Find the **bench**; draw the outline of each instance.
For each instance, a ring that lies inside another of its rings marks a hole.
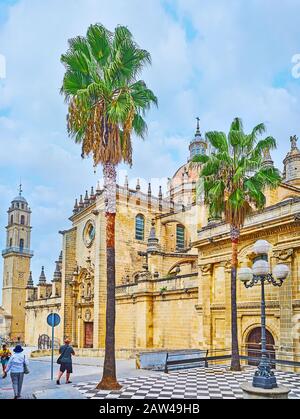
[[[194,350],[196,351],[169,352],[167,353],[165,367],[165,373],[167,374],[171,371],[183,369],[198,368],[208,367],[208,350]]]

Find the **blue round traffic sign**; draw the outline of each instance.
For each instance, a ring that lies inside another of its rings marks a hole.
[[[52,327],[55,327],[59,325],[61,320],[59,315],[56,313],[52,313],[48,315],[47,320],[47,324]]]

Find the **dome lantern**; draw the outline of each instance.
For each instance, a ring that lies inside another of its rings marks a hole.
[[[201,118],[197,117],[197,126],[195,136],[193,140],[191,142],[189,147],[190,153],[190,162],[195,156],[200,155],[205,155],[207,151],[207,143],[202,137],[202,135],[200,129],[200,119]]]

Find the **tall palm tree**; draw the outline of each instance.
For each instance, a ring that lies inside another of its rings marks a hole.
[[[276,147],[276,141],[272,136],[260,140],[260,136],[266,132],[265,124],[258,124],[249,135],[244,132],[241,119],[235,118],[231,126],[228,136],[223,132],[207,132],[206,137],[214,150],[209,156],[203,155],[194,157],[194,162],[202,165],[200,177],[204,192],[205,202],[209,209],[210,218],[220,218],[223,214],[230,225],[230,235],[232,246],[231,289],[232,331],[232,353],[231,370],[240,371],[240,363],[237,326],[237,312],[236,289],[238,258],[238,246],[241,229],[247,216],[255,209],[260,210],[265,207],[266,199],[264,192],[266,188],[275,188],[281,183],[281,177],[279,172],[276,168],[264,165],[264,155]]]
[[[157,99],[154,94],[138,76],[147,64],[151,64],[151,57],[148,52],[140,48],[134,40],[130,31],[125,26],[118,26],[113,33],[100,24],[89,26],[86,37],[79,37],[69,40],[69,50],[60,58],[66,69],[61,91],[68,105],[67,127],[69,135],[82,146],[82,157],[93,156],[94,166],[102,164],[103,168],[106,211],[107,293],[106,316],[106,334],[104,367],[102,380],[98,386],[99,389],[120,389],[116,375],[115,350],[115,228],[116,206],[116,166],[122,162],[132,165],[132,134],[144,138],[147,132],[147,126],[143,116],[153,103],[157,106]]]

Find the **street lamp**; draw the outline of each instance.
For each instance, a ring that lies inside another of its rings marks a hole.
[[[266,315],[265,292],[265,282],[277,287],[281,287],[284,281],[288,276],[290,271],[288,266],[284,265],[276,265],[272,273],[270,273],[270,268],[268,254],[271,248],[271,244],[264,240],[258,240],[253,247],[253,251],[256,255],[252,268],[241,268],[238,272],[238,276],[246,288],[251,288],[261,282],[261,348],[262,346],[260,363],[253,379],[253,387],[267,389],[278,388],[276,378],[271,368],[271,364],[266,347]]]

